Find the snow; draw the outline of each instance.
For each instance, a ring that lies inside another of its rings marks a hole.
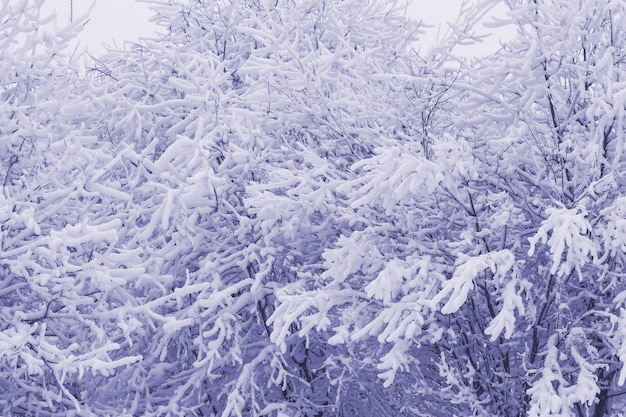
[[[542,224],[535,235],[530,240],[529,257],[534,254],[538,242],[546,242],[552,255],[552,265],[550,273],[562,276],[575,270],[582,281],[581,267],[591,257],[597,257],[597,245],[587,236],[592,227],[585,218],[587,213],[579,208],[569,209],[562,209],[550,207],[545,210],[548,217]]]
[[[440,291],[429,303],[433,308],[439,303],[447,298],[447,300],[441,309],[441,313],[448,314],[456,312],[465,302],[468,296],[470,290],[474,288],[474,281],[477,276],[488,269],[498,280],[502,280],[510,270],[514,263],[514,255],[508,250],[502,250],[502,251],[486,253],[476,257],[469,257],[463,256],[459,258],[454,274],[450,280],[444,282]]]

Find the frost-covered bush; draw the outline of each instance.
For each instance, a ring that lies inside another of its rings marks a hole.
[[[575,12],[567,1],[506,2],[521,35],[493,56],[473,62],[451,62],[450,47],[472,38],[469,26],[459,25],[450,39],[424,57],[412,50],[418,29],[385,2],[352,0],[298,1],[153,2],[163,34],[123,52],[111,52],[95,61],[87,79],[78,76],[63,51],[76,28],[51,32],[35,1],[8,1],[0,6],[0,101],[0,263],[0,403],[3,415],[190,416],[472,415],[476,416],[619,415],[626,372],[626,325],[624,276],[626,211],[623,145],[624,109],[622,95],[625,8],[618,2],[582,1]],[[468,25],[482,16],[484,8],[469,9]]]

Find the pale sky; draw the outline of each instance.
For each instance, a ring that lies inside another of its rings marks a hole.
[[[87,47],[92,54],[97,55],[105,51],[104,44],[123,48],[125,41],[136,42],[143,36],[149,37],[154,33],[155,27],[149,20],[152,14],[147,4],[131,0],[44,0],[45,11],[55,11],[60,25],[69,23],[72,9],[75,21],[82,15],[89,13],[89,21],[80,36],[81,46]]]
[[[92,54],[97,55],[105,51],[104,44],[123,48],[125,41],[136,42],[143,36],[150,37],[154,33],[155,27],[149,20],[152,14],[147,4],[131,0],[85,0],[45,0],[44,12],[55,11],[60,25],[69,22],[72,9],[74,19],[78,19],[82,14],[89,13],[90,19],[80,37],[80,49],[88,48]],[[424,44],[427,48],[435,42],[438,33],[446,32],[448,22],[455,21],[461,6],[462,0],[411,0],[408,12],[410,16],[433,26],[429,28],[424,36]],[[492,52],[498,49],[497,37],[493,37],[480,46],[480,53]],[[485,33],[489,33],[490,29],[482,29]]]

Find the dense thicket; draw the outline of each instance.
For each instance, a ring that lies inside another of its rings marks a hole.
[[[455,60],[449,48],[471,38],[471,26],[460,25],[449,40],[425,56],[415,52],[419,28],[386,2],[353,0],[153,2],[163,34],[123,52],[112,52],[96,60],[85,78],[64,55],[75,28],[54,31],[39,14],[40,1],[10,1],[2,5],[0,80],[0,246],[0,406],[4,415],[167,416],[383,416],[387,415],[618,416],[623,407],[626,352],[624,265],[626,246],[623,69],[626,12],[620,2],[581,0],[575,8],[566,0],[507,1],[510,21],[520,35],[496,54],[469,62]],[[468,25],[483,15],[478,5],[468,16]]]

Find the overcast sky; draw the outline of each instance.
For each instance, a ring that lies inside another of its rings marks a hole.
[[[143,36],[151,37],[156,27],[149,22],[151,12],[148,5],[134,0],[96,0],[94,5],[94,0],[45,0],[45,11],[56,11],[59,24],[63,24],[68,22],[73,11],[74,20],[82,14],[89,13],[90,19],[80,38],[82,46],[88,48],[92,54],[97,55],[105,51],[104,44],[122,48],[125,41],[136,42]],[[434,41],[438,32],[446,30],[447,22],[455,20],[460,8],[462,0],[411,0],[409,12],[410,16],[429,24],[433,26],[424,37],[424,45],[431,45]],[[479,49],[484,52],[489,52],[497,48],[497,40],[494,39]]]

